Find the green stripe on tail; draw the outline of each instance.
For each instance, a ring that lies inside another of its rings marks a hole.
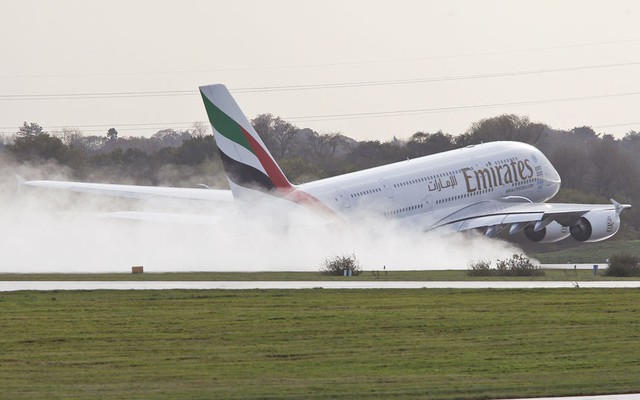
[[[237,123],[218,108],[201,92],[201,94],[209,120],[213,127],[221,134],[230,140],[244,147],[251,152],[254,153],[254,152],[241,127]]]

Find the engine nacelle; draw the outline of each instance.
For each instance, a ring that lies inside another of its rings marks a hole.
[[[524,230],[526,237],[530,240],[534,242],[541,243],[547,243],[556,242],[562,240],[566,238],[570,235],[570,230],[568,226],[563,226],[558,223],[553,221],[544,228],[536,232],[533,225],[528,225]]]
[[[595,242],[607,239],[615,234],[619,230],[620,224],[619,214],[614,210],[607,211],[591,211],[582,216],[578,222],[570,227],[570,231],[571,235],[575,240],[583,242]]]

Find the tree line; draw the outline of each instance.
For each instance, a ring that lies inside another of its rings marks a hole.
[[[490,141],[511,140],[528,143],[540,149],[554,165],[562,178],[562,189],[554,202],[607,202],[609,198],[637,205],[640,196],[640,132],[630,131],[620,140],[609,134],[600,134],[585,125],[567,131],[553,129],[544,124],[531,121],[526,117],[509,114],[481,120],[471,125],[467,131],[456,136],[442,132],[417,132],[407,138],[393,138],[387,141],[369,140],[357,141],[338,132],[319,133],[307,128],[300,128],[272,114],[260,114],[251,122],[290,180],[295,183],[300,183]],[[0,157],[20,163],[43,164],[52,162],[66,168],[70,179],[103,181],[150,185],[194,186],[201,182],[212,187],[225,187],[226,180],[213,137],[204,123],[196,123],[191,129],[180,131],[164,129],[149,137],[118,137],[116,129],[111,128],[103,135],[86,135],[74,129],[46,133],[38,123],[25,123],[10,137],[4,137],[0,146]],[[640,229],[640,205],[625,211],[624,219],[626,229]]]

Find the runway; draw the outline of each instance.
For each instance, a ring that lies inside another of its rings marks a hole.
[[[0,282],[0,292],[21,291],[85,290],[165,290],[174,289],[207,290],[248,290],[252,289],[269,290],[332,289],[546,289],[569,288],[640,288],[640,281],[584,281],[580,282],[564,281],[380,281],[348,281],[343,281],[6,281]]]
[[[638,399],[639,394],[626,394],[622,395],[604,395],[582,396],[560,397],[529,398],[511,399],[514,400],[631,400]]]

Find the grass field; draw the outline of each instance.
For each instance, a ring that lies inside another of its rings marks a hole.
[[[638,290],[569,289],[565,290],[417,290],[184,291],[119,291],[13,292],[0,294],[0,398],[102,398],[106,399],[137,398],[399,398],[478,399],[508,397],[640,392],[640,309]]]
[[[515,278],[511,277],[468,277],[465,270],[404,271],[379,271],[375,274],[371,271],[365,271],[360,275],[347,278],[339,276],[325,276],[315,272],[253,272],[249,273],[235,272],[205,272],[183,273],[155,273],[133,274],[129,273],[109,274],[0,274],[0,281],[318,281],[334,280],[379,281],[423,281],[514,280],[586,281],[597,280],[632,280],[636,278],[624,278],[608,277],[601,275],[593,276],[592,270],[581,269],[575,270],[569,264],[567,269],[545,269],[545,276]]]
[[[553,252],[543,253],[530,253],[529,256],[533,257],[543,263],[548,263],[552,264],[559,263],[601,263],[615,255],[624,254],[629,254],[640,258],[640,240],[607,240],[601,242],[591,243]]]

